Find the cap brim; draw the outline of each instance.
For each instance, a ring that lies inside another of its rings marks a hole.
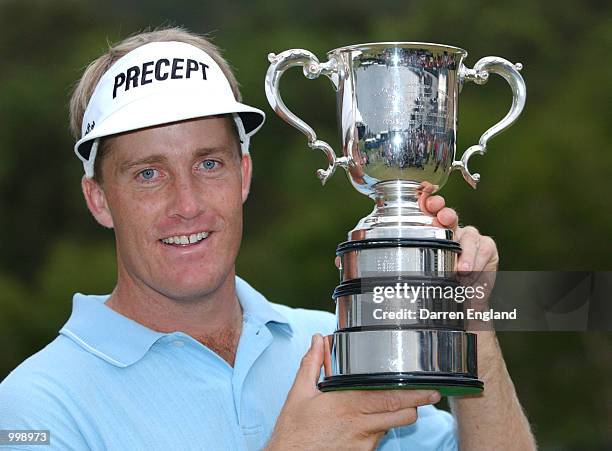
[[[104,119],[101,124],[75,144],[74,150],[81,159],[88,160],[91,151],[91,147],[95,139],[154,126],[168,124],[186,120],[217,115],[237,113],[241,119],[246,133],[249,137],[260,129],[265,120],[265,113],[259,109],[237,102],[229,103],[223,106],[215,105],[207,105],[204,101],[195,103],[193,98],[186,98],[183,103],[175,97],[166,99],[169,105],[180,103],[179,111],[175,108],[159,108],[165,101],[158,96],[147,98],[131,103],[116,111],[110,116]]]

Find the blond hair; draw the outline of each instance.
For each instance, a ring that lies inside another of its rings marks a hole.
[[[71,133],[76,140],[80,139],[83,117],[90,99],[99,81],[106,71],[118,60],[131,51],[145,44],[156,42],[176,41],[190,44],[206,52],[219,66],[229,82],[237,102],[242,100],[237,80],[228,63],[221,55],[220,50],[205,37],[189,31],[182,27],[163,27],[133,35],[115,44],[109,44],[107,52],[99,57],[87,66],[81,78],[75,86],[72,92],[69,107]],[[105,153],[104,139],[101,138],[94,166],[94,178],[99,182],[101,181],[100,164]]]

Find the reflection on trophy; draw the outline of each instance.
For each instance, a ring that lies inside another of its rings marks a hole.
[[[461,249],[450,230],[433,226],[431,217],[421,212],[417,198],[425,191],[434,192],[442,188],[452,170],[460,170],[466,181],[475,188],[480,176],[469,171],[468,164],[472,154],[485,154],[488,140],[512,124],[522,112],[526,96],[525,83],[519,72],[522,66],[498,57],[482,57],[471,70],[462,63],[468,52],[456,47],[424,43],[390,42],[348,46],[330,51],[327,62],[322,63],[308,50],[294,49],[271,55],[265,83],[268,101],[279,116],[305,134],[310,148],[323,150],[330,164],[316,173],[324,184],[339,165],[346,170],[353,187],[376,202],[373,212],[361,219],[336,250],[341,262],[339,284],[332,295],[336,303],[337,331],[326,339],[329,349],[325,364],[325,379],[318,385],[321,390],[398,388],[435,388],[446,396],[481,392],[484,386],[477,376],[476,335],[467,331],[462,319],[432,320],[409,314],[425,308],[433,310],[463,309],[460,303],[447,302],[442,306],[437,299],[418,297],[409,301],[400,295],[390,296],[382,302],[375,297],[387,288],[398,285],[453,287],[460,284],[453,272]],[[313,79],[323,74],[331,80],[336,91],[343,156],[338,158],[328,143],[318,140],[313,129],[289,110],[280,96],[279,82],[286,69],[300,65],[306,77]],[[510,84],[513,94],[512,107],[506,116],[483,134],[478,143],[465,151],[460,160],[455,160],[458,95],[465,81],[485,84],[490,73],[500,74]]]

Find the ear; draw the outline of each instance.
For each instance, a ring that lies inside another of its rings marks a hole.
[[[108,228],[113,228],[113,222],[112,217],[106,198],[104,191],[100,185],[93,178],[88,178],[84,175],[81,182],[83,194],[84,196],[89,210],[99,224]]]
[[[252,176],[252,161],[249,153],[241,156],[241,166],[242,188],[242,202],[244,203],[247,199],[250,191],[250,187]]]

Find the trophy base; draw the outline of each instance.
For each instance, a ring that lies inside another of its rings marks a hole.
[[[442,396],[461,396],[481,393],[484,388],[483,383],[477,379],[448,374],[449,375],[431,375],[400,373],[382,373],[376,374],[327,377],[317,385],[322,392],[346,390],[390,390],[399,389],[438,390]]]
[[[476,334],[458,330],[431,329],[363,328],[359,330],[337,331],[325,338],[325,378],[318,386],[321,391],[345,390],[406,389],[435,389],[445,396],[455,396],[479,393],[483,390],[483,383],[477,378],[476,355]]]

